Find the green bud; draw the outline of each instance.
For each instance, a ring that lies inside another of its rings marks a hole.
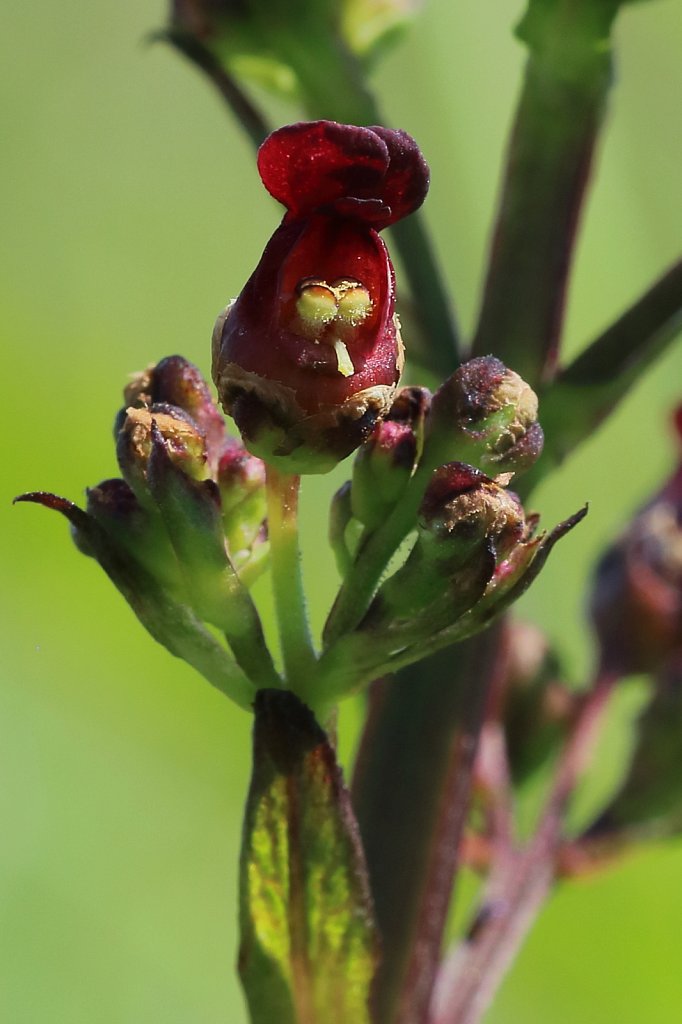
[[[218,464],[217,482],[220,490],[224,528],[231,559],[237,568],[247,562],[254,544],[262,533],[266,514],[265,467],[262,461],[248,452],[239,441],[229,438],[225,445]]]
[[[417,440],[410,425],[389,420],[378,423],[368,441],[359,450],[354,462],[351,495],[353,516],[371,530],[376,529],[390,512],[401,497],[413,472],[417,453]]]
[[[637,722],[635,748],[627,774],[619,790],[609,805],[586,834],[589,841],[622,835],[626,838],[631,834],[632,838],[682,833],[682,663],[678,662],[656,680],[651,699]]]
[[[433,632],[444,628],[469,609],[481,598],[494,574],[497,564],[522,538],[525,527],[523,511],[517,498],[479,471],[462,463],[453,463],[440,467],[433,475],[419,511],[417,540],[405,564],[380,589],[368,617],[375,624],[393,628],[411,620]]]
[[[434,395],[426,427],[423,459],[435,467],[440,463],[454,459],[465,461],[489,473],[520,472],[530,467],[541,454],[543,442],[542,429],[537,421],[538,401],[534,391],[515,372],[508,370],[500,360],[488,356],[473,359],[461,366]]]
[[[581,698],[575,691],[570,690],[562,680],[558,658],[542,631],[529,623],[513,621],[508,626],[505,643],[507,654],[503,668],[501,717],[504,724],[510,768],[514,784],[520,785],[557,753],[564,741],[577,713]]]
[[[353,540],[357,541],[358,537],[350,538],[349,534],[354,525],[358,534],[361,529],[360,523],[354,519],[351,502],[351,481],[346,481],[333,496],[330,508],[328,535],[330,545],[334,555],[340,576],[345,577],[353,562]]]
[[[172,0],[169,38],[182,49],[188,39],[205,48],[233,72],[288,98],[302,91],[312,103],[316,84],[319,89],[326,73],[332,83],[342,85],[344,70],[352,66],[354,57],[368,63],[374,61],[397,40],[413,19],[421,3],[417,0],[269,0],[265,3],[248,0]]]
[[[408,28],[422,6],[421,0],[341,0],[341,26],[343,35],[351,49],[361,58],[373,61],[398,39]]]

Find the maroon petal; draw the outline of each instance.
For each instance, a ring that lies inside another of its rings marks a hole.
[[[321,120],[287,125],[272,133],[261,146],[258,153],[258,169],[266,189],[294,215],[306,214],[330,205],[345,197],[363,200],[375,200],[380,197],[389,161],[388,147],[374,130]]]
[[[389,151],[389,164],[381,195],[383,202],[390,211],[389,218],[380,223],[382,228],[407,216],[421,206],[428,192],[430,177],[429,168],[415,140],[407,133],[401,130],[394,130],[378,126],[372,126],[371,130],[383,140]]]

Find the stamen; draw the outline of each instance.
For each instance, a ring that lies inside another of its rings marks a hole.
[[[338,338],[333,338],[333,346],[336,354],[338,371],[345,377],[349,377],[353,375],[355,371],[354,366],[347,348],[344,342]]]
[[[302,282],[297,289],[299,293],[296,302],[296,310],[301,325],[306,333],[317,339],[322,333],[327,324],[331,322],[337,315],[337,297],[331,288],[323,282],[311,281],[310,283]]]
[[[360,282],[349,282],[333,285],[338,296],[338,319],[351,326],[357,326],[365,320],[371,311],[372,307],[372,301],[368,290]]]

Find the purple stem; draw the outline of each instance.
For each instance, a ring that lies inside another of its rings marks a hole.
[[[458,863],[460,841],[468,813],[473,767],[489,689],[499,662],[498,625],[485,633],[439,654],[376,688],[353,780],[353,801],[366,853],[378,925],[382,936],[382,959],[373,994],[373,1021],[377,1024],[425,1024]]]
[[[467,939],[447,956],[439,972],[428,1024],[477,1024],[490,1005],[509,967],[551,891],[555,878],[556,856],[563,837],[566,806],[589,759],[618,677],[601,672],[585,700],[573,731],[561,755],[552,786],[535,834],[526,847],[519,848],[503,843],[498,846],[481,906]]]
[[[567,286],[576,235],[610,83],[610,57],[595,44],[569,72],[558,57],[556,40],[564,31],[568,40],[574,28],[570,17],[560,11],[568,5],[557,4],[557,12],[544,30],[549,39],[535,45],[528,60],[524,85],[512,132],[477,330],[472,347],[472,355],[495,354],[533,386],[552,377],[556,366]]]

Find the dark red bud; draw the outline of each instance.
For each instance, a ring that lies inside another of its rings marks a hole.
[[[398,390],[386,419],[392,421],[409,425],[416,433],[420,432],[423,426],[424,420],[429,411],[432,399],[432,395],[428,388],[419,386],[406,386]]]
[[[390,512],[405,490],[415,465],[417,453],[417,439],[409,424],[386,420],[377,424],[367,443],[359,450],[354,463],[351,497],[353,513],[356,519],[372,530],[376,528]]]
[[[134,375],[124,392],[126,407],[172,406],[187,413],[205,436],[209,460],[214,466],[224,440],[225,430],[224,420],[212,397],[209,387],[199,369],[179,354],[165,358],[140,373]]]
[[[193,479],[201,480],[207,478],[208,474],[205,437],[189,414],[178,408],[161,404],[150,407],[129,408],[118,432],[117,443],[117,456],[122,474],[139,498],[144,502],[148,492],[147,483],[148,467],[153,445],[153,431],[155,427],[169,457],[175,465]]]
[[[449,463],[435,471],[426,490],[419,513],[419,531],[430,535],[436,540],[469,543],[480,537],[485,537],[492,547],[497,559],[501,560],[523,539],[526,529],[523,507],[516,496],[475,468],[462,463]]]
[[[427,424],[426,453],[432,463],[456,457],[463,458],[484,469],[496,472],[518,472],[529,467],[541,454],[544,437],[537,420],[538,400],[532,389],[514,372],[493,356],[475,358],[461,366],[441,387],[434,396]]]

